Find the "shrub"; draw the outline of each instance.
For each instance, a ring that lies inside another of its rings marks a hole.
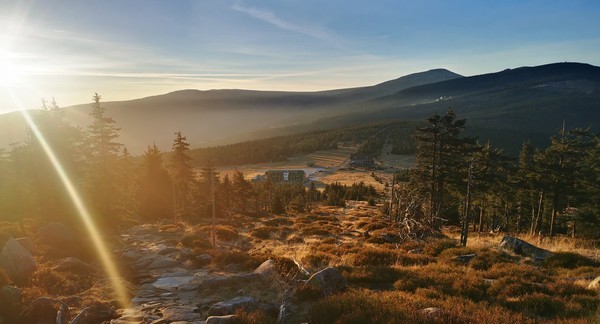
[[[509,276],[511,277],[503,277],[494,281],[490,286],[488,290],[489,296],[501,302],[503,301],[512,299],[529,294],[536,293],[548,293],[548,288],[542,284],[537,284],[527,281],[527,278]]]
[[[325,253],[321,252],[315,252],[317,253],[312,253],[305,256],[301,259],[302,264],[313,269],[320,269],[330,265],[332,261],[335,257],[330,254]]]
[[[202,249],[207,248],[211,248],[212,246],[210,242],[206,239],[206,235],[201,233],[195,232],[197,233],[188,234],[184,236],[181,240],[181,242],[182,246],[190,248],[198,248]]]
[[[544,265],[548,267],[557,268],[563,268],[574,269],[580,267],[588,266],[593,267],[600,267],[600,262],[595,261],[586,257],[576,253],[566,252],[555,252],[548,258],[544,261]]]
[[[508,263],[500,263],[494,265],[488,270],[485,272],[484,276],[485,278],[498,279],[503,277],[524,278],[531,282],[545,282],[549,281],[549,276],[541,270],[537,268],[530,265],[523,265]]]
[[[266,239],[270,238],[271,233],[274,232],[275,228],[270,226],[261,226],[250,231],[250,235],[253,237],[261,239]]]
[[[450,248],[456,248],[457,244],[455,240],[451,239],[438,239],[427,242],[427,243],[423,249],[423,253],[432,256],[437,256],[443,251]]]
[[[289,226],[293,225],[293,222],[287,218],[281,217],[276,217],[278,218],[274,218],[263,221],[263,224],[267,226]]]
[[[533,317],[551,318],[559,316],[565,315],[566,307],[564,302],[558,298],[541,293],[534,293],[525,295],[518,299],[506,302],[506,306],[512,309],[523,313],[528,316]]]
[[[301,302],[319,299],[322,295],[322,291],[318,288],[314,286],[310,285],[304,285],[295,290],[295,294],[296,298]]]
[[[241,309],[236,311],[234,320],[230,323],[237,324],[253,324],[257,323],[266,324],[273,324],[277,323],[277,313],[274,314],[262,309],[256,310],[252,312],[247,312]]]
[[[380,266],[357,267],[341,266],[338,269],[347,281],[351,283],[393,283],[403,276],[407,275],[408,271],[392,267]]]
[[[216,235],[219,240],[228,241],[236,240],[239,236],[238,231],[234,228],[232,226],[224,225],[216,225],[215,228],[216,231]],[[209,237],[212,230],[212,226],[210,225],[206,225],[208,226],[202,226],[199,230],[208,235],[207,237]]]

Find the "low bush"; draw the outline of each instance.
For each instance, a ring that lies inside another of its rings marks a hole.
[[[216,233],[216,235],[219,240],[228,241],[232,241],[238,239],[239,235],[238,231],[233,227],[232,226],[224,225],[216,225],[215,227]],[[212,226],[211,225],[201,226],[200,231],[208,235],[210,235],[210,234],[212,230]],[[211,236],[206,236],[209,237]]]
[[[315,252],[317,253],[312,253],[305,256],[301,259],[302,264],[313,269],[321,269],[329,266],[336,257],[330,254],[321,252]]]
[[[271,234],[271,233],[275,232],[275,228],[271,226],[262,226],[254,229],[249,232],[249,234],[253,237],[261,239],[266,239],[270,238]]]
[[[586,266],[593,267],[600,267],[600,262],[591,259],[576,253],[566,252],[555,252],[548,258],[544,262],[544,266],[548,267],[557,268],[562,268],[573,269]]]
[[[549,282],[550,276],[542,270],[533,266],[529,265],[521,264],[503,263],[499,263],[494,265],[488,270],[484,273],[484,278],[497,279],[504,277],[525,278],[530,282],[541,283]]]
[[[520,298],[508,300],[505,304],[509,309],[520,312],[529,317],[553,318],[566,315],[566,307],[564,301],[556,297],[553,297],[543,293],[534,293],[525,295]]]
[[[392,283],[407,275],[409,271],[392,267],[381,266],[355,267],[341,266],[337,268],[349,283]]]
[[[423,253],[432,256],[437,256],[443,251],[450,248],[455,248],[458,246],[456,240],[455,240],[447,238],[445,239],[437,239],[427,242],[423,249]]]

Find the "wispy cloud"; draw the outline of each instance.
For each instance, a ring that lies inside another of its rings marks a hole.
[[[281,29],[290,31],[310,36],[317,39],[328,40],[334,37],[334,33],[329,30],[320,26],[301,24],[285,21],[272,12],[268,10],[246,7],[238,3],[234,3],[231,8],[236,11],[247,14],[254,18],[258,19],[275,26]]]

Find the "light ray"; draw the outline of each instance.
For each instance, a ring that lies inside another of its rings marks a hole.
[[[6,91],[20,111],[35,137],[37,139],[58,175],[81,219],[88,233],[92,239],[95,249],[100,258],[103,268],[111,283],[113,290],[117,297],[122,307],[126,307],[129,303],[129,296],[124,286],[119,281],[121,277],[116,265],[112,258],[107,246],[103,240],[97,227],[94,223],[91,214],[60,161],[40,131],[28,112],[19,99],[13,92],[6,88]]]

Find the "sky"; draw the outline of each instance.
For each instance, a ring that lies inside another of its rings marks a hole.
[[[41,107],[41,100],[55,98],[60,107],[90,102],[94,92],[100,93],[105,101],[134,99],[184,89],[237,89],[309,91],[372,85],[412,73],[443,67],[466,76],[500,71],[504,69],[567,61],[600,64],[600,1],[537,1],[515,0],[496,1],[458,0],[421,1],[285,0],[274,1],[224,0],[101,0],[91,1],[69,0],[0,0],[0,114],[17,109],[15,98],[26,108]]]

